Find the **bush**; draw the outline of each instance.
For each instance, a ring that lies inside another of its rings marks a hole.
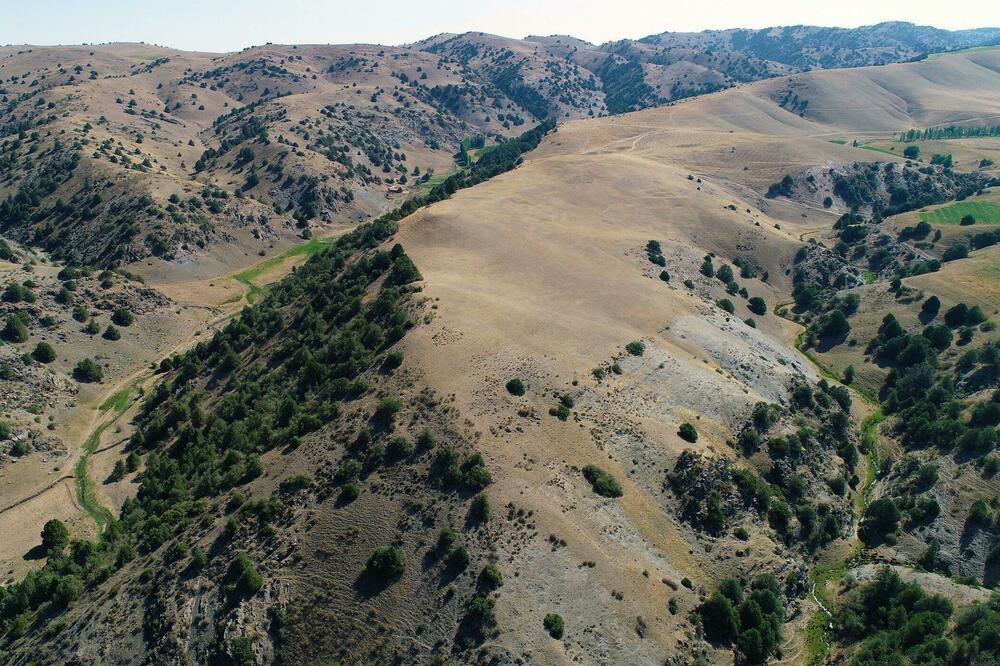
[[[404,408],[401,401],[394,399],[383,399],[378,405],[375,412],[375,418],[379,421],[390,423],[395,415]]]
[[[492,591],[502,586],[503,582],[503,577],[501,572],[494,564],[487,564],[481,571],[477,580],[477,584],[480,589],[488,591]]]
[[[467,549],[465,546],[459,546],[450,552],[447,558],[447,564],[448,568],[458,572],[463,571],[468,567],[471,558]]]
[[[38,343],[32,353],[32,358],[41,363],[50,363],[56,359],[56,354],[52,346],[47,342],[42,341]]]
[[[382,369],[391,370],[400,367],[403,361],[404,356],[402,352],[398,351],[393,351],[386,355],[382,363]]]
[[[110,323],[105,330],[102,336],[105,339],[112,341],[116,341],[120,339],[121,335],[120,330]]]
[[[491,515],[491,506],[488,497],[483,493],[479,493],[474,497],[470,506],[470,516],[475,520],[481,522],[487,521]]]
[[[903,152],[904,157],[908,159],[915,160],[919,158],[920,150],[919,146],[911,145],[905,148]]]
[[[100,365],[96,363],[93,359],[88,358],[84,358],[74,367],[73,376],[77,381],[84,383],[94,383],[103,381],[103,371]]]
[[[231,640],[230,645],[230,652],[235,663],[239,666],[254,666],[257,662],[251,641],[247,637],[241,636]]]
[[[11,435],[11,430],[10,425],[4,422],[0,422],[0,441],[3,441],[9,439]]]
[[[526,387],[523,381],[517,377],[507,381],[506,388],[509,393],[516,396],[521,396],[525,395]]]
[[[971,215],[966,215],[961,218],[960,223],[961,226],[973,226],[976,222],[975,217]]]
[[[660,280],[664,281],[665,282],[669,282],[670,280],[670,275],[668,271],[664,270],[660,272],[659,276]]]
[[[134,321],[134,317],[129,310],[120,307],[114,310],[111,318],[113,323],[123,327],[129,327]]]
[[[751,312],[760,316],[764,316],[767,311],[767,305],[763,298],[755,296],[749,299],[747,306]]]
[[[623,491],[620,485],[612,475],[604,470],[594,465],[587,465],[582,470],[584,477],[591,483],[593,491],[599,495],[612,498],[622,496]]]
[[[722,309],[728,313],[732,315],[735,311],[735,307],[731,300],[727,298],[724,298],[717,301],[716,304]]]
[[[564,634],[564,620],[559,614],[553,613],[547,613],[543,620],[543,625],[545,629],[551,637],[558,640],[562,638]]]
[[[29,335],[27,326],[20,316],[13,314],[8,314],[6,318],[5,327],[2,333],[2,337],[9,342],[14,343],[22,343],[28,340]]]
[[[405,570],[405,557],[401,549],[395,546],[380,546],[371,553],[367,560],[365,570],[366,574],[383,581],[387,581],[400,577]]]
[[[404,437],[394,437],[389,443],[386,449],[386,456],[389,460],[396,461],[401,460],[409,456],[413,450],[412,444]]]
[[[341,501],[345,503],[350,503],[356,500],[360,493],[360,489],[357,483],[351,482],[344,485],[339,496]]]
[[[644,344],[640,341],[633,341],[628,343],[625,347],[626,351],[630,354],[634,356],[643,356],[645,348]]]
[[[456,532],[454,530],[450,525],[447,525],[439,531],[437,542],[437,546],[440,550],[445,551],[449,550],[457,538]]]
[[[692,424],[686,422],[681,424],[678,430],[678,436],[679,436],[686,441],[693,443],[697,442],[698,438],[698,433],[696,429]]]
[[[251,596],[260,590],[263,584],[263,578],[246,553],[241,551],[232,562],[227,573],[227,589],[230,593],[234,593],[245,596]]]

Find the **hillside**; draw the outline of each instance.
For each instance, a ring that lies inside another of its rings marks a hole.
[[[97,525],[41,528],[38,511],[0,513],[0,529],[35,540],[33,572],[0,590],[4,661],[148,663],[712,663],[917,661],[930,653],[978,664],[996,658],[998,535],[998,363],[995,234],[990,217],[950,226],[939,209],[970,202],[987,211],[997,192],[997,137],[938,139],[908,159],[897,133],[943,124],[976,125],[1000,107],[1000,49],[983,49],[905,64],[792,74],[625,115],[574,118],[561,124],[492,126],[511,138],[494,148],[467,146],[470,166],[395,201],[373,197],[390,212],[272,264],[226,256],[187,270],[183,257],[127,265],[172,302],[215,308],[220,321],[197,323],[198,336],[176,344],[129,386],[108,427],[121,427],[113,449],[122,471],[96,491]],[[294,120],[307,103],[323,47],[273,48],[299,75],[276,77],[273,100],[236,65],[196,78],[223,104],[242,93],[247,106],[200,131],[231,144],[221,157],[192,151],[201,178],[222,190],[286,158],[306,174],[321,128]],[[42,362],[25,359],[50,312],[70,343],[67,305],[47,296],[74,278],[90,309],[100,309],[100,286],[57,270],[60,262],[15,244],[5,268],[20,299],[27,272],[48,281],[26,328],[31,338],[4,347],[34,374]],[[518,105],[537,99],[506,77],[504,49],[527,58],[539,47],[473,49],[474,36],[443,35],[418,45],[423,54]],[[581,64],[559,111],[594,104]],[[264,210],[262,180],[223,205]],[[492,113],[442,119],[439,130],[495,124]],[[543,70],[517,67],[526,82],[556,94]],[[169,92],[169,76],[152,94],[187,103],[187,82]],[[123,274],[109,274],[111,294],[140,290]],[[586,46],[561,37],[537,41],[558,53]],[[322,121],[365,125],[340,106]],[[250,50],[224,61],[253,63]],[[352,179],[358,193],[377,188]]]
[[[1000,39],[996,30],[950,32],[904,24],[883,24],[849,31],[803,27],[690,34],[672,33],[596,46],[568,37],[511,39],[479,33],[441,35],[404,47],[372,46],[266,45],[231,54],[188,53],[136,43],[83,47],[0,47],[0,231],[72,263],[114,267],[152,256],[193,265],[206,261],[207,250],[268,252],[297,238],[378,215],[398,196],[452,171],[463,139],[491,143],[549,117],[578,118],[635,110],[747,82],[806,70],[901,62],[920,54],[994,43]],[[806,98],[799,93],[792,102],[804,111]]]

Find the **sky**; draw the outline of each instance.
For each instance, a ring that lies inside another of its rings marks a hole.
[[[443,32],[483,31],[513,37],[532,35],[570,34],[595,43],[624,38],[636,38],[660,32],[802,24],[853,27],[889,20],[903,20],[950,29],[1000,26],[1000,0],[963,0],[960,9],[942,0],[599,0],[287,0],[280,2],[260,0],[0,0],[0,44],[32,44],[43,45],[139,41],[182,49],[223,52],[266,43],[355,43],[404,44]]]

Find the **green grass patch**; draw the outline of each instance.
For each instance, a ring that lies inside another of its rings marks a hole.
[[[943,207],[920,213],[920,220],[933,224],[958,225],[963,217],[971,214],[976,220],[976,225],[985,224],[989,225],[1000,224],[1000,205],[988,201],[966,200],[953,203]]]
[[[130,402],[131,394],[133,387],[130,386],[109,397],[99,406],[99,411],[103,413],[113,409],[116,414],[122,413],[128,406]]]
[[[897,157],[902,157],[901,154],[889,149],[884,148],[879,146],[870,145],[861,146],[862,149],[872,151],[883,153]]]
[[[232,276],[239,282],[248,287],[247,300],[250,304],[267,293],[267,287],[257,285],[255,281],[263,274],[291,258],[305,256],[307,259],[332,244],[336,240],[333,238],[314,238],[295,246],[276,256],[263,260],[251,268]]]
[[[829,142],[832,143],[839,145],[843,145],[847,143],[847,140],[842,138],[838,138],[836,139],[830,139]]]
[[[877,274],[869,270],[863,271],[863,277],[866,284],[872,284],[876,282],[878,278],[877,279]]]

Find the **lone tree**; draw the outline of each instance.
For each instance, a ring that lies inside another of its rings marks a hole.
[[[51,554],[56,555],[61,554],[69,542],[69,531],[63,522],[57,519],[51,519],[45,523],[41,532],[42,541],[42,545],[47,554]]]
[[[919,146],[912,145],[906,147],[903,152],[904,156],[908,159],[912,159],[914,160],[919,158],[920,150]]]
[[[678,434],[682,439],[691,443],[697,442],[698,437],[698,433],[696,429],[692,424],[685,422],[679,427]]]

